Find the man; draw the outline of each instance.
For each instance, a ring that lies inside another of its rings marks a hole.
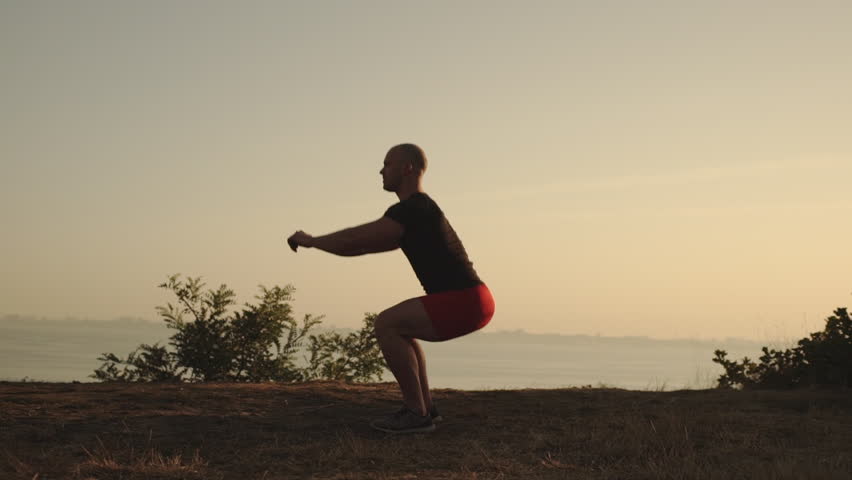
[[[444,341],[470,333],[484,327],[494,314],[494,300],[489,290],[477,275],[460,240],[439,207],[422,189],[422,180],[428,163],[422,149],[412,144],[401,144],[390,149],[386,155],[381,172],[384,190],[396,193],[400,201],[388,208],[381,218],[373,222],[317,237],[298,231],[287,239],[294,252],[298,247],[315,248],[341,256],[353,256],[387,251],[402,248],[427,295],[406,300],[381,312],[375,320],[376,337],[388,366],[398,383],[403,397],[404,407],[395,413],[371,424],[372,428],[391,433],[411,433],[432,431],[438,416],[430,395],[423,351],[417,340]]]

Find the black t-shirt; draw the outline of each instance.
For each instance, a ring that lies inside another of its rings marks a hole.
[[[388,208],[384,215],[403,225],[405,230],[400,245],[427,294],[469,288],[482,284],[469,259],[462,243],[437,204],[426,193],[418,192]]]

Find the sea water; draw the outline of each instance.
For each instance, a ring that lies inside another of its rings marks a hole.
[[[451,341],[439,343],[422,342],[426,356],[431,388],[478,389],[555,388],[574,386],[608,387],[647,390],[670,390],[686,388],[711,388],[723,369],[711,361],[715,349],[727,350],[730,358],[758,358],[762,343],[744,340],[664,340],[641,337],[608,337],[572,335],[542,335],[519,332],[491,332],[483,331]],[[138,320],[108,321],[48,320],[14,317],[0,318],[0,380],[23,380],[62,382],[90,382],[93,371],[101,365],[98,356],[109,351],[123,358],[142,343],[166,345],[173,332],[165,324]],[[387,372],[383,380],[393,380]]]

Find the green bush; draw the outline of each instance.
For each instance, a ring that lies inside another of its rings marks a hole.
[[[374,325],[376,314],[365,314],[364,327],[357,331],[344,336],[336,332],[328,332],[315,336],[310,336],[308,349],[310,356],[305,373],[306,379],[339,379],[356,382],[366,382],[373,378],[380,379],[384,366],[383,357],[374,334]]]
[[[174,293],[178,302],[156,307],[169,328],[176,330],[169,342],[171,349],[158,345],[142,345],[123,359],[112,353],[105,353],[98,358],[103,363],[91,377],[101,381],[145,382],[160,381],[211,381],[252,382],[275,381],[290,382],[316,379],[358,381],[382,380],[384,361],[374,335],[373,323],[375,316],[367,314],[362,329],[345,337],[333,332],[307,336],[323,319],[306,314],[300,323],[293,318],[291,304],[295,288],[291,286],[268,288],[261,286],[257,304],[246,304],[242,311],[228,312],[235,303],[233,291],[222,284],[218,289],[203,291],[204,285],[199,278],[180,279],[180,275],[172,275],[161,287]],[[306,366],[298,366],[295,357],[308,339]]]
[[[157,382],[180,381],[185,370],[180,368],[175,362],[172,354],[163,346],[142,344],[124,360],[111,353],[106,353],[97,359],[105,363],[91,376],[102,381],[118,381],[131,382],[152,381]],[[119,369],[118,365],[123,365],[123,369]]]
[[[810,337],[799,340],[797,347],[784,350],[776,350],[763,347],[763,353],[758,364],[746,357],[739,362],[727,359],[727,351],[716,350],[713,362],[720,364],[726,372],[718,378],[718,388],[793,388],[809,386],[852,386],[852,322],[846,308],[839,308],[834,311],[834,315],[826,319],[826,325],[823,331],[812,333]]]

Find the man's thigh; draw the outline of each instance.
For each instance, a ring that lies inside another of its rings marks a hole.
[[[386,329],[403,336],[415,338],[428,341],[439,341],[439,337],[434,328],[432,322],[421,301],[417,298],[411,298],[385,310],[380,313],[376,321],[376,330]]]

